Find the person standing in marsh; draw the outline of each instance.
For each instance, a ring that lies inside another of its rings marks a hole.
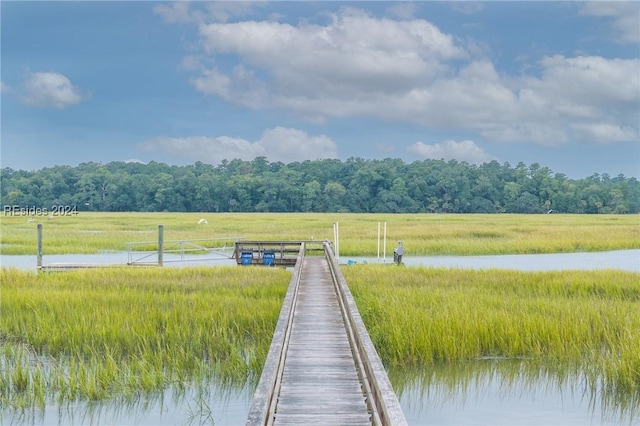
[[[398,241],[398,245],[399,246],[394,249],[394,261],[397,265],[401,265],[402,263],[402,258],[404,254],[404,250],[403,246],[402,241]]]

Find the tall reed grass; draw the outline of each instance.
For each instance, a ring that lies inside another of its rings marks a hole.
[[[491,270],[480,271],[448,269],[409,268],[375,265],[353,265],[343,270],[372,339],[386,365],[430,365],[480,359],[524,359],[561,366],[578,366],[590,379],[593,386],[601,387],[616,394],[640,394],[640,274],[610,270],[591,272],[572,271],[531,273]]]
[[[452,416],[466,411],[465,406],[469,404],[478,406],[487,403],[494,407],[496,403],[511,411],[510,403],[520,401],[525,406],[520,418],[534,419],[536,407],[545,410],[547,402],[556,403],[561,399],[563,411],[557,415],[546,413],[547,423],[560,424],[565,419],[571,424],[636,425],[640,419],[640,395],[629,392],[624,393],[608,391],[586,383],[589,379],[578,365],[554,364],[540,360],[528,360],[482,359],[450,363],[436,364],[426,368],[419,366],[394,366],[388,369],[389,377],[398,396],[413,413],[438,407],[448,406],[453,409]],[[481,411],[480,416],[485,415],[485,422],[491,422],[490,412]],[[568,414],[579,406],[582,411]],[[585,420],[580,422],[576,416],[582,416]],[[534,408],[526,406],[534,402]],[[456,417],[462,420],[464,415]],[[499,403],[492,399],[499,398]]]
[[[0,407],[23,408],[33,406],[43,407],[47,401],[62,402],[80,400],[96,401],[112,398],[136,399],[140,394],[199,385],[213,379],[244,384],[248,377],[258,380],[291,273],[279,268],[254,268],[218,267],[206,268],[97,269],[56,274],[36,274],[10,269],[2,269],[2,297],[0,301]]]
[[[382,233],[387,222],[388,256],[397,240],[402,240],[409,255],[458,254],[462,255],[522,253],[543,253],[610,250],[640,248],[640,215],[524,215],[382,214],[289,213],[81,213],[76,216],[44,220],[44,254],[95,253],[107,250],[124,251],[128,242],[157,241],[157,224],[164,224],[164,240],[181,240],[230,238],[227,244],[232,244],[232,237],[243,237],[256,240],[316,240],[333,239],[333,224],[338,222],[340,231],[340,253],[347,256],[371,256],[377,254],[378,222]],[[36,222],[28,223],[25,217],[1,216],[0,253],[5,254],[36,254]],[[198,224],[200,218],[205,218],[208,223]]]

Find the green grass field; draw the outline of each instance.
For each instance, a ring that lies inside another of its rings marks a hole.
[[[55,274],[41,274],[2,268],[2,289],[0,325],[0,407],[22,408],[80,400],[96,401],[114,398],[136,399],[142,394],[189,386],[205,386],[209,380],[231,381],[242,385],[252,376],[256,381],[266,357],[281,305],[291,273],[279,268],[252,268],[217,267],[213,268],[106,268]]]
[[[214,268],[110,268],[38,275],[13,269],[3,269],[0,330],[0,407],[18,409],[72,401],[132,400],[144,394],[189,386],[205,386],[211,379],[241,384],[259,377],[291,273],[279,268],[218,267]],[[481,271],[422,268],[402,268],[380,265],[358,265],[342,268],[375,345],[386,365],[425,368],[438,364],[448,364],[485,359],[526,360],[561,376],[571,372],[582,372],[588,380],[588,389],[602,389],[610,400],[631,399],[631,406],[640,404],[640,274],[617,271],[522,272],[489,270]]]
[[[593,389],[602,389],[614,395],[634,395],[640,405],[640,273],[609,270],[599,271],[525,272],[489,270],[480,271],[432,268],[401,268],[378,265],[355,265],[342,269],[376,348],[386,365],[419,366],[426,368],[437,363],[453,363],[485,359],[528,360],[561,371],[566,368],[583,371]]]
[[[44,274],[2,268],[0,309],[0,408],[21,409],[76,401],[131,400],[145,393],[189,386],[206,386],[212,379],[241,384],[259,377],[291,273],[279,268],[111,268]],[[584,372],[594,393],[602,388],[615,402],[631,395],[631,407],[640,405],[640,274],[614,271],[523,272],[454,270],[373,265],[357,265],[342,268],[376,347],[387,365],[424,367],[480,359],[531,360],[547,370]],[[376,255],[378,223],[387,223],[388,250],[401,238],[409,255],[569,252],[640,248],[639,216],[512,215],[221,214],[83,214],[43,221],[45,253],[94,253],[106,250],[124,250],[126,242],[155,240],[158,224],[164,224],[166,240],[244,237],[248,239],[281,240],[332,239],[334,222],[339,222],[341,255]],[[36,224],[18,216],[1,218],[2,255],[35,253]],[[209,224],[197,224],[204,217]]]
[[[378,222],[383,233],[385,221],[387,229],[387,250],[389,255],[397,240],[403,240],[407,255],[465,255],[599,251],[640,248],[640,215],[524,215],[354,214],[339,214],[211,213],[80,213],[76,216],[60,217],[27,222],[28,218],[20,216],[0,216],[0,254],[36,254],[36,222],[43,223],[44,254],[97,253],[105,251],[125,251],[127,242],[157,241],[158,224],[164,225],[164,240],[185,240],[227,238],[230,244],[236,236],[256,240],[333,240],[333,224],[338,222],[340,233],[340,254],[347,256],[373,256],[377,254]],[[207,220],[208,224],[197,224],[203,218]]]

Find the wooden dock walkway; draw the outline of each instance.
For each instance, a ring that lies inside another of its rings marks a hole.
[[[406,421],[382,365],[360,318],[350,293],[329,247],[325,247],[325,256],[305,256],[304,243],[301,248],[293,278],[283,306],[269,354],[246,425],[407,425]]]
[[[356,425],[371,425],[370,415],[352,354],[348,336],[341,316],[340,309],[325,258],[314,258],[306,257],[303,271],[294,316],[277,405],[277,415],[274,424],[300,425],[317,424],[323,425],[345,423]]]

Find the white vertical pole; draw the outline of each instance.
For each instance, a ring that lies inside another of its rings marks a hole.
[[[333,224],[334,238],[335,245],[334,246],[334,254],[337,261],[339,258],[339,231],[338,224],[337,222]]]
[[[384,222],[384,230],[383,249],[383,263],[386,263],[386,242],[387,236],[386,238],[387,230],[387,224],[388,223]]]
[[[336,260],[339,260],[340,245],[339,240],[339,224],[340,223],[336,222],[336,246],[337,244],[336,251]]]
[[[377,227],[377,259],[378,263],[380,259],[380,236],[381,238],[380,231],[380,222],[378,222]]]
[[[333,243],[334,255],[336,254],[335,252],[337,244],[337,237],[336,228],[336,224],[334,221],[333,226]]]

